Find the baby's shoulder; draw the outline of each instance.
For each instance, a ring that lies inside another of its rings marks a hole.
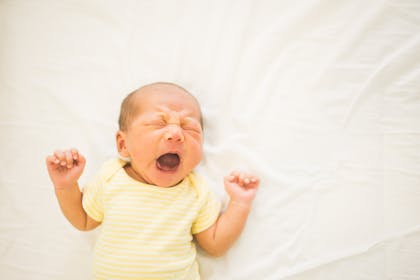
[[[198,197],[206,196],[209,191],[210,190],[206,179],[205,178],[194,171],[193,171],[187,176],[186,180],[187,179],[189,184],[195,191]]]
[[[104,162],[98,172],[96,177],[103,182],[106,182],[112,179],[113,176],[127,164],[127,162],[126,162],[121,159],[117,158],[113,158]]]
[[[88,189],[102,190],[105,185],[114,177],[114,175],[126,165],[126,162],[122,160],[117,158],[113,158],[106,161],[105,161],[93,177],[91,178],[84,184],[83,191],[84,192]]]

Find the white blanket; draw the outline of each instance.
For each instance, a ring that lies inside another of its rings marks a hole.
[[[106,1],[84,0],[47,1],[1,0],[0,5],[0,110],[1,147],[0,186],[0,278],[22,280],[89,279],[92,251],[97,233],[83,233],[73,229],[61,214],[44,165],[44,157],[58,148],[77,147],[87,158],[87,164],[81,183],[89,179],[107,158],[116,155],[114,139],[120,102],[126,94],[144,84],[157,81],[168,81],[178,83],[196,95],[202,105],[205,118],[205,158],[198,170],[210,180],[214,190],[226,201],[222,181],[224,175],[235,169],[249,170],[261,176],[261,187],[245,229],[240,238],[223,258],[211,258],[200,252],[199,258],[203,279],[314,280],[420,279],[420,2],[416,0],[282,1],[233,1]]]

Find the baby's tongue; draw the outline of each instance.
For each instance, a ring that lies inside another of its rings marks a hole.
[[[177,168],[180,162],[179,156],[176,154],[175,154],[168,153],[161,156],[157,159],[157,164],[158,168],[163,170],[166,171],[171,171]]]

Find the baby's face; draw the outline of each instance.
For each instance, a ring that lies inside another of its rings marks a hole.
[[[126,169],[129,175],[142,182],[163,187],[174,186],[187,176],[199,163],[202,158],[202,128],[200,122],[201,116],[199,107],[194,98],[174,87],[169,93],[169,88],[159,88],[138,98],[139,113],[124,132],[119,131],[117,135],[117,142],[121,156],[131,157],[131,166]]]

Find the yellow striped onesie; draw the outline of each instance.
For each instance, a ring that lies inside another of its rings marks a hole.
[[[95,279],[200,279],[196,257],[196,251],[192,236],[210,227],[216,220],[220,212],[220,202],[201,179],[193,172],[186,177],[183,181],[174,187],[164,188],[146,184],[135,180],[128,176],[123,167],[126,163],[118,158],[106,162],[94,180],[83,188],[83,207],[91,218],[101,223],[101,231],[95,246],[93,275]]]

